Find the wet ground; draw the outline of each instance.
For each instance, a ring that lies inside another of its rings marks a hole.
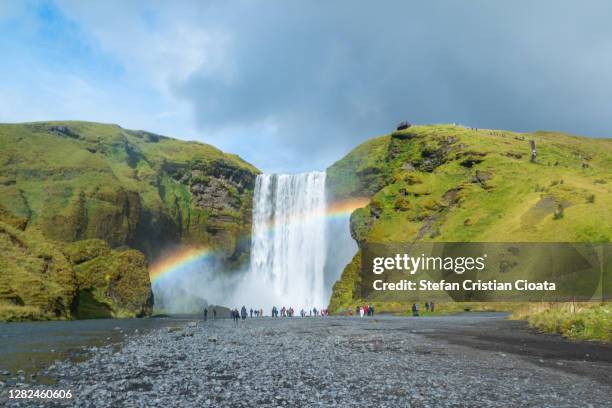
[[[128,336],[158,328],[184,323],[189,317],[174,317],[172,318],[121,319],[110,319],[5,323],[0,323],[0,381],[16,376],[20,370],[27,378],[57,360],[68,359],[81,361],[89,357],[91,347],[98,347],[111,344],[120,345]]]
[[[507,321],[502,313],[470,313],[455,316],[413,318],[384,316],[360,319],[356,317],[251,319],[237,323],[227,320],[203,323],[182,321],[167,327],[127,336],[121,348],[113,345],[91,350],[93,357],[83,361],[60,361],[39,374],[57,379],[54,389],[72,390],[73,399],[66,401],[6,400],[9,389],[37,386],[10,380],[3,384],[1,402],[11,406],[45,406],[65,404],[84,407],[227,406],[276,406],[477,407],[485,406],[538,407],[612,407],[612,346],[594,343],[573,343],[555,336],[537,334],[520,322]]]

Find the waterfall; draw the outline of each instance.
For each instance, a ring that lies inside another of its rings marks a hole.
[[[294,175],[261,174],[256,178],[253,205],[253,220],[250,269],[249,273],[251,282],[256,281],[259,288],[266,288],[265,293],[258,293],[259,301],[268,305],[278,302],[277,306],[292,306],[295,310],[325,307],[327,300],[325,296],[324,278],[327,252],[326,216],[325,172],[310,172]]]

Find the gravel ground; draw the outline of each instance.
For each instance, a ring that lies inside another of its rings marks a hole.
[[[121,348],[111,346],[95,349],[93,357],[83,362],[60,361],[40,374],[58,379],[52,388],[72,390],[74,399],[62,403],[81,407],[195,407],[208,406],[247,407],[261,406],[284,407],[318,406],[429,407],[591,407],[612,406],[612,382],[605,378],[573,373],[559,355],[549,357],[533,352],[507,352],[507,348],[470,346],[466,333],[494,331],[512,324],[499,314],[475,313],[449,317],[410,318],[383,316],[363,319],[348,317],[308,318],[248,319],[237,324],[228,320],[203,323],[194,321],[179,327],[158,329],[148,333],[129,337]],[[62,404],[58,401],[6,400],[8,389],[19,385],[2,383],[2,402],[9,406],[50,406]],[[591,365],[600,372],[611,373],[612,365],[605,357],[600,361],[591,355],[591,361],[581,361],[582,370]],[[463,340],[454,343],[454,333]]]

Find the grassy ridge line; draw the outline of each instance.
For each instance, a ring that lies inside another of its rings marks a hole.
[[[338,197],[369,194],[373,199],[369,206],[354,213],[354,228],[359,238],[371,242],[406,242],[415,239],[445,242],[609,242],[612,238],[612,218],[603,211],[612,209],[612,140],[583,138],[547,132],[524,134],[503,131],[473,130],[451,125],[413,126],[406,131],[371,139],[328,169],[329,186]],[[535,139],[538,150],[537,163],[529,163],[529,142]],[[564,207],[562,221],[552,218],[558,204]],[[373,212],[379,216],[373,221]]]

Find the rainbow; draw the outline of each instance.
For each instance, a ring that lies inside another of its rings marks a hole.
[[[353,211],[357,209],[365,206],[369,203],[370,199],[363,197],[361,198],[352,198],[344,200],[334,202],[329,205],[326,211],[326,218],[340,218],[349,217]]]
[[[149,275],[152,283],[158,281],[167,276],[177,273],[183,269],[196,263],[214,256],[214,251],[209,248],[202,248],[188,247],[174,252],[155,263],[149,268]]]
[[[213,258],[217,252],[213,249],[206,247],[186,247],[174,252],[155,263],[149,269],[149,275],[152,283],[159,281],[165,277],[180,273],[186,268],[204,260]],[[365,198],[353,198],[345,200],[338,201],[329,205],[324,215],[327,219],[339,219],[349,217],[353,211],[368,204],[369,199]],[[313,218],[320,217],[322,214],[311,214],[294,221],[303,221],[304,218],[308,219]],[[245,240],[250,238],[250,235],[239,237],[239,240]],[[267,226],[270,231],[275,227],[271,224]]]

